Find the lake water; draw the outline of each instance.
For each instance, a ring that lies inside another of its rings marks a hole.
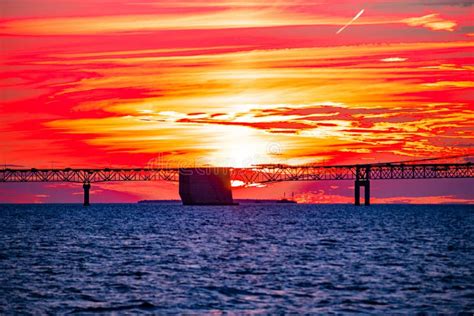
[[[179,205],[109,204],[84,208],[79,205],[0,205],[0,314],[32,313],[36,314],[97,313],[145,313],[156,314],[229,312],[234,313],[376,313],[443,313],[474,312],[474,206],[429,206],[375,205],[368,207],[356,207],[348,205],[248,205],[225,207],[184,207]]]

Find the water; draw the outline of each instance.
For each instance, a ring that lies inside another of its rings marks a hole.
[[[255,205],[228,207],[185,207],[177,205],[94,205],[87,209],[77,205],[0,205],[0,314],[32,313],[37,314],[98,313],[207,313],[219,311],[235,313],[376,313],[453,313],[474,311],[474,210],[472,206],[383,206],[359,207],[336,205]]]

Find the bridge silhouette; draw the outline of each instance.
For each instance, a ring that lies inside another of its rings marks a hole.
[[[370,190],[371,180],[433,179],[454,178],[474,178],[474,169],[471,162],[463,163],[438,163],[402,162],[400,163],[381,163],[348,165],[308,166],[270,165],[262,165],[246,168],[215,168],[211,167],[193,168],[98,168],[30,169],[14,169],[8,168],[0,169],[0,182],[61,182],[82,183],[84,191],[84,206],[89,205],[89,193],[92,183],[142,181],[171,181],[180,182],[180,195],[181,193],[181,183],[180,176],[189,175],[190,172],[198,173],[202,176],[210,175],[216,170],[224,170],[229,177],[230,181],[239,181],[245,186],[267,183],[292,181],[354,180],[354,205],[361,205],[361,188],[364,188],[364,205],[370,205]]]

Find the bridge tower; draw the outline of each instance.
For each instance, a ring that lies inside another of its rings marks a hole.
[[[364,203],[366,206],[370,205],[370,167],[369,165],[367,166],[356,166],[356,178],[354,186],[355,200],[355,205],[358,206],[360,205],[360,188],[364,186]]]

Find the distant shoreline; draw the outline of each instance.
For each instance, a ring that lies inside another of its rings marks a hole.
[[[281,204],[281,200],[275,199],[234,199],[234,202],[241,204]],[[175,204],[177,203],[182,204],[181,200],[141,200],[136,203],[141,204]],[[295,204],[297,203],[292,203]]]

